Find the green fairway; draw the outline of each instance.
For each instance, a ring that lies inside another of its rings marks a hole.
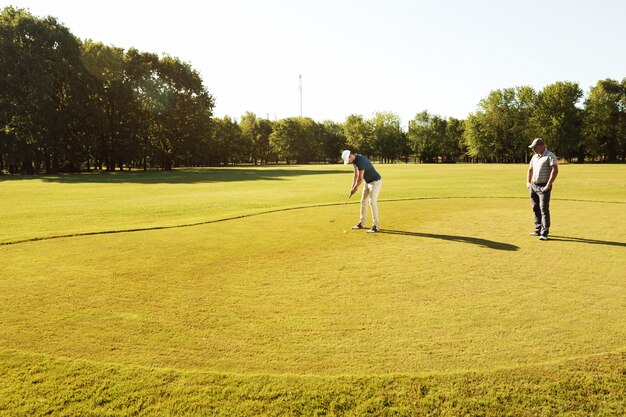
[[[541,242],[527,234],[533,227],[523,165],[378,165],[384,180],[379,202],[382,232],[374,235],[349,229],[358,219],[357,195],[332,224],[350,185],[352,168],[341,166],[290,166],[176,170],[172,172],[88,174],[21,179],[1,178],[0,295],[0,414],[15,415],[367,415],[504,415],[622,415],[626,410],[626,165],[563,165],[553,193],[551,241]]]

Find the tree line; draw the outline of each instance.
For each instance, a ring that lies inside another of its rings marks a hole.
[[[53,17],[39,18],[22,9],[7,7],[0,14],[0,166],[12,173],[25,173],[71,171],[93,168],[111,170],[130,166],[143,167],[153,166],[169,169],[176,164],[210,164],[219,161],[211,144],[211,119],[215,100],[206,90],[197,71],[177,58],[108,46],[89,40],[81,41]]]
[[[524,162],[528,156],[527,144],[535,137],[542,137],[557,155],[569,161],[626,161],[626,80],[601,80],[585,95],[576,82],[555,82],[539,91],[527,86],[493,90],[466,119],[446,118],[424,111],[417,114],[404,129],[398,114],[386,112],[375,113],[370,119],[353,113],[342,122],[328,121],[319,122],[307,117],[294,117],[271,121],[249,112],[237,119],[213,117],[214,98],[206,89],[198,72],[178,58],[116,47],[79,39],[53,17],[39,18],[22,9],[7,7],[0,12],[0,170],[11,173],[68,172],[97,169],[101,170],[158,168],[168,170],[175,166],[212,166],[232,164],[308,163],[315,162],[337,163],[342,149],[350,148],[382,162]]]

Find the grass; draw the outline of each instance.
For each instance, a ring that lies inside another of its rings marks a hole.
[[[38,415],[49,414],[61,416],[92,415],[120,416],[139,415],[166,415],[177,416],[200,415],[244,416],[255,415],[349,415],[353,416],[372,415],[511,416],[560,415],[577,416],[604,415],[620,416],[626,412],[624,390],[624,355],[605,355],[557,364],[480,373],[418,376],[397,375],[362,377],[337,377],[248,375],[220,374],[127,366],[64,359],[2,351],[0,357],[5,369],[4,378],[13,382],[10,386],[0,386],[0,411],[7,415]]]
[[[351,177],[349,168],[316,166],[179,170],[172,173],[91,174],[0,180],[8,227],[0,235],[0,365],[0,412],[9,415],[424,415],[623,415],[626,410],[626,280],[626,223],[626,166],[563,166],[553,197],[553,240],[545,243],[528,237],[532,217],[524,186],[524,165],[431,166],[385,165],[379,167],[384,179],[380,207],[384,234],[371,235],[346,229],[355,221],[356,205],[347,206],[335,224],[329,223],[341,201]],[[241,215],[248,217],[187,227],[14,243],[22,240],[91,232],[201,223]],[[293,210],[253,215],[285,207]]]
[[[0,243],[37,237],[74,233],[177,225],[212,220],[277,208],[342,202],[348,193],[351,169],[342,166],[297,166],[197,169],[183,169],[168,173],[154,171],[145,173],[141,172],[92,173],[31,177],[0,176],[0,199],[4,208],[0,213]],[[385,189],[381,198],[390,199],[413,197],[525,197],[525,167],[518,165],[410,165],[398,164],[383,166]],[[626,183],[623,165],[563,165],[555,197],[626,202]]]

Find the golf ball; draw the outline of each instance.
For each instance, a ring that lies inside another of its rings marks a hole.
[[[344,229],[342,233],[344,233],[344,234],[348,232],[345,230]]]

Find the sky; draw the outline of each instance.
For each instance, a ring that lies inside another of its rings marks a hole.
[[[9,5],[26,8],[38,16],[54,16],[78,37],[120,47],[175,56],[192,65],[201,75],[207,89],[216,99],[215,115],[240,118],[247,110],[271,119],[300,116],[299,76],[302,75],[302,114],[319,121],[326,120],[344,121],[350,113],[371,117],[374,112],[387,111],[398,114],[405,124],[419,112],[426,110],[444,117],[466,118],[492,90],[527,85],[539,90],[556,81],[577,81],[585,93],[600,79],[611,78],[619,80],[626,77],[625,26],[626,2],[619,0],[520,0],[516,1],[476,0],[383,0],[379,1],[357,0],[206,0],[150,1],[0,0],[0,8]]]

